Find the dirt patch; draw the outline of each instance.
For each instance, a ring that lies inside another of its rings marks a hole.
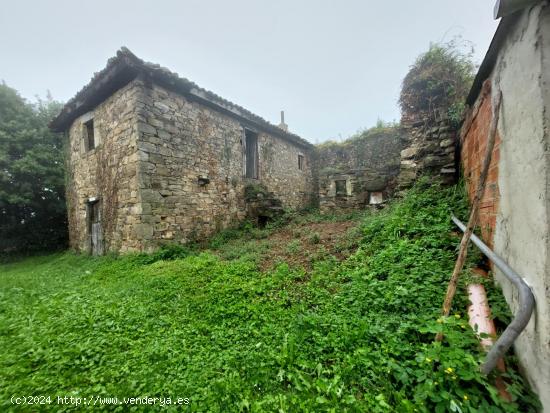
[[[263,254],[260,264],[261,270],[267,270],[284,261],[292,266],[304,267],[307,271],[311,270],[313,262],[331,254],[341,260],[350,254],[355,248],[360,236],[358,231],[354,230],[357,226],[357,221],[344,221],[340,222],[325,222],[307,223],[286,227],[268,237],[269,249]]]

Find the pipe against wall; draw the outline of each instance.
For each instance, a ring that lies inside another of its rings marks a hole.
[[[496,342],[491,348],[481,368],[482,374],[489,374],[512,345],[515,340],[526,327],[532,315],[535,303],[534,295],[521,276],[514,271],[501,257],[496,254],[473,233],[470,239],[480,250],[502,273],[517,289],[519,297],[519,307],[512,321],[507,327]],[[452,214],[452,220],[462,231],[466,231],[466,226]]]
[[[493,346],[496,335],[496,329],[491,316],[491,311],[489,306],[485,288],[482,284],[468,284],[467,289],[471,304],[468,308],[469,323],[480,339],[481,346],[487,351]],[[506,390],[506,385],[500,376],[495,378],[495,385],[502,399],[509,401],[512,400],[510,393]],[[499,371],[504,372],[506,369],[504,361],[501,357],[497,362],[496,366]]]

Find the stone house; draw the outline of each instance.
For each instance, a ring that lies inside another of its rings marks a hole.
[[[283,208],[296,209],[308,206],[316,197],[313,167],[313,145],[288,131],[284,122],[276,126],[238,106],[157,65],[143,61],[123,47],[90,82],[69,101],[50,125],[53,130],[66,133],[68,141],[67,168],[67,192],[70,244],[73,249],[98,254],[106,252],[150,251],[167,241],[183,243],[211,235],[216,231],[230,226],[253,214],[260,219]],[[248,187],[263,189],[252,192],[254,199],[244,196]]]
[[[50,125],[52,129],[67,134],[67,197],[70,246],[74,250],[98,254],[109,252],[151,251],[167,242],[185,243],[210,236],[217,231],[234,225],[246,218],[252,218],[260,223],[285,209],[299,209],[314,204],[324,213],[353,210],[379,204],[390,198],[396,187],[409,187],[422,169],[418,167],[412,172],[404,167],[420,164],[430,154],[438,167],[454,160],[447,147],[440,150],[440,143],[454,148],[454,141],[446,131],[429,136],[424,127],[398,131],[392,127],[338,144],[326,144],[316,147],[288,130],[283,117],[277,126],[160,66],[143,61],[123,47],[90,82],[69,101]],[[439,131],[448,130],[443,121],[434,128]]]
[[[529,324],[515,342],[516,354],[528,380],[539,396],[546,411],[550,411],[550,185],[550,6],[547,0],[499,1],[495,10],[502,19],[468,96],[466,116],[458,136],[445,113],[419,114],[401,121],[401,132],[390,136],[382,134],[344,143],[316,147],[288,131],[283,121],[278,127],[157,65],[144,62],[124,48],[64,108],[50,126],[68,135],[67,188],[70,241],[72,249],[100,254],[106,251],[149,251],[167,241],[186,242],[201,238],[249,217],[261,220],[284,208],[296,209],[318,202],[321,211],[348,210],[382,202],[395,191],[409,187],[420,174],[429,173],[447,182],[456,182],[461,167],[469,195],[473,198],[486,145],[494,98],[501,91],[503,96],[497,138],[479,216],[482,239],[531,285],[537,306]],[[497,268],[494,275],[514,313],[518,305],[517,292]]]

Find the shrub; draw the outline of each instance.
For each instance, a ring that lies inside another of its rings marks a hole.
[[[256,237],[254,234],[257,229],[252,222],[248,221],[244,221],[238,226],[233,228],[229,228],[222,230],[217,233],[210,239],[209,243],[209,247],[214,249],[218,249],[229,241],[243,237],[249,237],[258,238],[263,237],[258,233]]]
[[[315,232],[310,235],[309,234],[308,241],[311,244],[319,244],[321,240],[320,236],[319,234]]]
[[[300,251],[301,244],[300,240],[296,239],[287,244],[286,251],[289,254],[294,254]]]
[[[61,109],[61,104],[50,99],[33,104],[27,102],[13,89],[0,82],[0,253],[23,254],[33,251],[60,249],[67,245],[67,224],[65,200],[64,169],[64,150],[63,137],[50,131],[47,126],[49,121]]]
[[[428,51],[419,56],[405,77],[403,81],[399,102],[403,117],[414,117],[419,114],[426,113],[432,113],[436,110],[441,110],[449,115],[455,124],[460,121],[465,100],[471,86],[474,76],[475,67],[471,60],[473,51],[465,52],[460,48],[457,41],[453,41],[446,44],[431,44]]]
[[[150,254],[142,253],[120,258],[119,261],[128,261],[133,264],[138,265],[146,265],[154,263],[158,261],[165,261],[185,258],[192,254],[191,248],[177,244],[173,244],[166,244],[156,251]]]

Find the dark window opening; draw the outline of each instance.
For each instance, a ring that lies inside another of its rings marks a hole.
[[[89,210],[88,208],[89,213],[88,218],[89,222],[89,226],[100,222],[100,203],[97,201],[92,201],[88,203]]]
[[[259,164],[258,155],[258,135],[252,131],[246,130],[245,131],[246,144],[245,149],[245,178],[258,179],[258,162]]]
[[[304,156],[302,155],[298,155],[298,169],[300,170],[304,170]]]
[[[261,228],[265,228],[268,222],[269,222],[269,218],[270,217],[261,215],[259,216],[258,217],[258,226]]]
[[[84,129],[85,151],[89,151],[95,148],[94,124],[93,119],[92,119],[85,123],[84,124]]]
[[[347,194],[346,184],[346,180],[335,180],[336,197],[337,196],[346,196]]]

